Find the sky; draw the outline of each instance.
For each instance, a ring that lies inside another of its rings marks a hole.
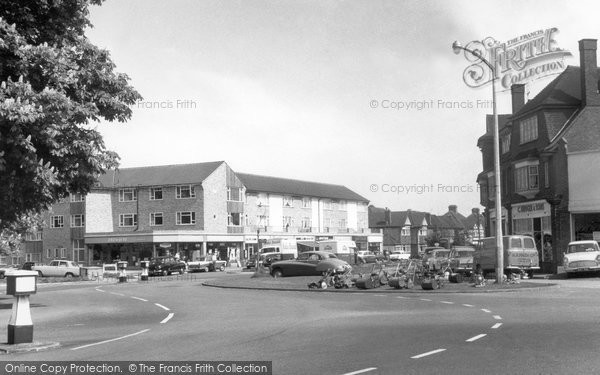
[[[600,37],[597,15],[600,5],[593,1],[486,1],[426,0],[280,1],[108,0],[101,6],[90,7],[90,19],[94,26],[86,34],[93,43],[109,50],[118,72],[126,73],[144,99],[132,106],[133,116],[127,123],[97,123],[107,147],[121,155],[121,168],[225,160],[233,171],[343,185],[360,194],[376,206],[399,210],[413,209],[443,215],[453,203],[463,215],[480,206],[476,177],[482,170],[482,157],[476,141],[485,133],[485,115],[492,112],[492,86],[470,88],[463,80],[463,71],[470,64],[463,55],[454,55],[451,46],[456,39],[464,44],[491,36],[502,43],[540,29],[557,28],[555,42],[574,56],[565,59],[566,65],[579,65],[578,40]],[[557,75],[534,79],[526,85],[527,99],[531,99]],[[498,113],[510,113],[510,91],[500,86],[497,91]]]

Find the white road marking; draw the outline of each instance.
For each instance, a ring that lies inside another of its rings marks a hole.
[[[109,293],[115,295],[120,296],[124,296],[124,294],[114,292],[111,292]]]
[[[167,317],[160,322],[162,324],[163,324],[169,321],[174,315],[174,313],[169,313]]]
[[[156,303],[155,304],[155,305],[167,311],[170,311],[170,309],[160,304]]]
[[[99,292],[106,292],[106,291],[96,288],[95,290]]]
[[[440,301],[441,303],[446,304],[454,304],[454,302],[446,301]]]
[[[398,296],[395,298],[402,299],[407,299],[407,297],[399,296]]]
[[[491,313],[491,311],[487,309],[482,309],[480,310],[487,313]]]
[[[73,348],[70,350],[78,350],[80,349],[89,347],[103,344],[115,341],[120,340],[138,335],[146,332],[150,330],[146,329],[135,333],[119,337],[95,343],[85,345]]]
[[[473,305],[467,304],[462,304],[462,306],[467,307],[475,307]]]
[[[384,297],[386,296],[382,294],[375,294],[375,296]]]
[[[482,334],[478,335],[466,340],[466,342],[473,342],[477,340],[486,336],[488,334]]]
[[[419,300],[424,301],[431,301],[433,300],[429,299],[422,298]]]
[[[435,350],[421,354],[411,357],[411,359],[417,359],[425,357],[431,355],[439,353],[444,351],[447,349],[438,349],[436,350]]]
[[[497,315],[492,316],[494,317],[494,319],[498,320],[502,320],[501,316]]]
[[[342,375],[354,375],[361,374],[367,372],[373,371],[377,369],[376,367],[370,367],[372,368],[367,368],[365,369],[352,372],[344,374]]]
[[[490,328],[495,329],[496,329],[500,327],[500,325],[501,327],[503,323],[497,323]]]
[[[131,298],[145,302],[149,301],[148,300],[141,298],[132,296]]]

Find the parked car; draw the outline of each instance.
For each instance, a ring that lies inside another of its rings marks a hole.
[[[260,254],[258,258],[257,265],[265,267],[270,267],[271,264],[275,262],[281,261],[283,256],[282,253],[278,252],[267,252],[269,253],[264,253]]]
[[[394,251],[389,255],[389,259],[392,261],[407,260],[409,259],[411,254],[406,252],[400,251]]]
[[[450,250],[445,248],[437,247],[432,248],[426,248],[423,257],[422,261],[424,266],[429,268],[429,270],[436,271],[442,270],[446,266],[449,264]]]
[[[473,270],[473,255],[475,250],[473,247],[465,246],[458,246],[452,248],[450,254],[450,267],[454,273],[460,273],[469,276]]]
[[[206,257],[201,257],[197,260],[187,262],[188,272],[193,272],[214,271],[218,270],[220,271],[224,271],[226,266],[227,262],[222,260],[213,260],[211,256],[204,256]]]
[[[175,273],[183,274],[186,270],[186,266],[185,262],[170,256],[164,257],[158,257],[151,260],[149,266],[148,272],[150,276],[160,275],[165,276]]]
[[[275,262],[270,265],[270,272],[273,277],[294,276],[318,276],[322,275],[322,271],[317,271],[317,265],[322,261],[328,259],[337,259],[336,255],[332,253],[320,251],[306,251],[308,252],[299,253],[297,258],[293,260],[284,260]]]
[[[42,265],[42,263],[32,262],[33,261],[28,261],[26,262],[25,262],[21,265],[20,269],[25,270],[32,270],[32,267]]]
[[[47,265],[35,265],[31,267],[31,271],[37,271],[40,277],[67,277],[67,278],[80,276],[80,268],[78,264],[74,262],[66,260],[53,260]]]
[[[597,241],[590,240],[585,241],[578,241],[570,242],[564,255],[563,262],[564,269],[568,277],[576,273],[598,271],[600,271],[600,248]]]
[[[0,264],[0,279],[4,279],[6,271],[13,270],[14,268],[15,267],[4,264]]]
[[[246,268],[249,269],[256,267],[256,256],[251,256],[246,262]]]
[[[377,259],[376,255],[369,251],[363,251],[358,251],[357,254],[357,259],[358,263],[374,263],[378,260]]]

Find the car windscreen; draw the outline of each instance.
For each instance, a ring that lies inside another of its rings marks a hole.
[[[456,254],[456,256],[461,257],[468,257],[473,256],[473,252],[471,251],[458,251]]]
[[[436,251],[435,254],[436,257],[448,257],[449,255],[449,251]]]
[[[568,253],[578,253],[583,252],[598,251],[598,248],[592,244],[573,244],[568,246],[567,254]]]

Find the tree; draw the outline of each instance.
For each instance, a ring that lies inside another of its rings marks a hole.
[[[115,66],[108,52],[93,45],[84,34],[86,28],[91,26],[88,9],[90,5],[100,5],[104,0],[0,0],[0,230],[19,228],[24,219],[48,207],[58,199],[71,193],[88,193],[101,173],[118,165],[118,155],[106,149],[101,134],[89,123],[102,120],[126,122],[133,113],[129,107],[142,97],[128,82],[128,76],[114,71]]]

